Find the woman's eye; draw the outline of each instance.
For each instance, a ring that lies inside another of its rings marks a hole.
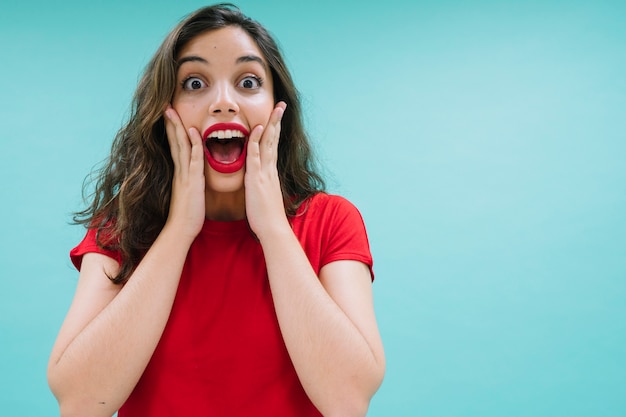
[[[262,86],[262,81],[260,78],[252,76],[249,76],[244,78],[239,82],[239,86],[245,89],[256,89]]]
[[[183,89],[188,90],[197,90],[206,87],[206,85],[203,81],[198,78],[194,77],[190,77],[183,81]]]

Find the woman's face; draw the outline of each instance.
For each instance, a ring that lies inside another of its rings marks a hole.
[[[191,40],[181,51],[178,57],[177,84],[171,106],[178,112],[186,129],[193,127],[199,131],[204,140],[206,189],[218,193],[243,193],[243,187],[247,139],[253,128],[260,124],[265,126],[274,107],[273,82],[268,64],[254,40],[241,28],[234,26],[206,32]]]

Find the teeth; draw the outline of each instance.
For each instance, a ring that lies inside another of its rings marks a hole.
[[[225,139],[238,138],[242,138],[245,136],[244,135],[241,131],[237,130],[218,130],[220,131],[215,131],[210,134],[209,138]]]

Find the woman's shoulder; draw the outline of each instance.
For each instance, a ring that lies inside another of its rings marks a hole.
[[[360,212],[357,208],[351,201],[344,197],[339,195],[323,192],[319,192],[304,200],[299,207],[293,219],[304,221],[308,223],[315,222],[341,222],[347,219],[354,219],[358,221],[362,221],[362,217]]]
[[[359,210],[345,197],[338,195],[323,193],[318,193],[304,201],[300,208],[299,213],[291,219],[292,229],[302,245],[317,273],[321,270],[321,267],[331,262],[341,260],[356,260],[362,262],[371,267],[372,259],[365,224]]]
[[[304,200],[300,206],[298,212],[300,214],[312,209],[317,210],[340,209],[356,209],[353,203],[346,198],[340,195],[325,193],[327,192],[319,192]]]
[[[83,256],[87,253],[93,252],[103,254],[117,260],[121,265],[121,252],[116,248],[119,239],[112,236],[112,225],[116,222],[112,221],[101,227],[95,226],[95,222],[90,225],[87,229],[83,239],[79,244],[70,250],[70,258],[75,267],[80,270]]]

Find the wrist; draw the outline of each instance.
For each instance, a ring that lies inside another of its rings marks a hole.
[[[166,240],[170,240],[177,243],[177,245],[181,246],[185,246],[188,248],[195,239],[199,232],[201,228],[191,230],[188,225],[177,223],[173,221],[168,220],[161,231],[159,237]]]
[[[284,239],[285,238],[294,237],[293,231],[289,222],[286,217],[280,221],[270,222],[266,223],[260,230],[254,232],[263,246],[267,241],[268,242]]]

